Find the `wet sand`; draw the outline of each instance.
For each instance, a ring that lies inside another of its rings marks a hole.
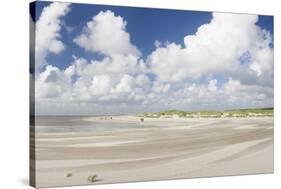
[[[103,120],[99,117],[88,117],[82,118],[85,122],[132,123],[138,124],[139,128],[103,131],[46,133],[42,132],[36,134],[35,140],[36,146],[36,183],[37,187],[61,186],[97,184],[140,181],[217,176],[245,174],[273,173],[273,117],[257,118],[146,118],[142,124],[140,118],[132,116],[113,116],[112,119]],[[89,181],[87,177],[96,175],[95,182]],[[152,125],[156,127],[144,127],[146,125]]]

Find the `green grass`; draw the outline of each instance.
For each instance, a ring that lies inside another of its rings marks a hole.
[[[273,115],[273,108],[254,108],[250,109],[236,109],[220,111],[193,111],[173,110],[169,110],[157,112],[150,112],[152,113],[147,112],[143,113],[142,117],[153,118],[158,118],[162,116],[165,117],[170,117],[174,116],[190,118],[193,117],[198,117],[207,118],[211,117],[215,118],[226,117],[272,117]]]

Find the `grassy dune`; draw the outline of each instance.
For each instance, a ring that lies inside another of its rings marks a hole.
[[[214,117],[212,118],[229,117],[272,117],[273,115],[273,108],[254,108],[252,109],[235,109],[231,110],[215,111],[191,111],[173,110],[169,110],[157,112],[146,112],[141,115],[142,117],[146,117],[155,118],[164,117],[168,118],[171,117],[196,118],[200,117],[205,118]]]

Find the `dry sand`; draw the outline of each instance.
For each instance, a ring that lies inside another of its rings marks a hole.
[[[179,118],[145,118],[144,123],[140,123],[140,118],[132,116],[114,116],[113,119],[102,120],[98,117],[86,117],[84,121],[130,123],[140,124],[139,128],[100,132],[54,133],[37,133],[35,138],[36,144],[36,187],[81,185],[111,183],[185,178],[244,174],[273,173],[273,118]],[[89,182],[87,177],[97,175],[95,183]],[[152,125],[158,127],[142,127],[142,125]]]

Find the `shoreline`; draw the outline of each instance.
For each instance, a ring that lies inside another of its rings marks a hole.
[[[101,119],[101,117],[90,117],[84,118],[81,120],[86,121],[99,123],[100,122],[107,123],[105,122],[112,123],[117,123],[115,122],[122,123],[135,123],[144,125],[163,126],[168,125],[177,126],[178,123],[181,126],[186,123],[191,123],[205,121],[215,122],[220,121],[235,121],[246,120],[244,121],[251,120],[270,120],[274,121],[274,117],[250,117],[238,118],[234,117],[220,118],[173,118],[144,118],[144,121],[142,122],[139,117],[137,117],[133,115],[129,115],[125,116],[109,116],[113,118],[111,119]]]

